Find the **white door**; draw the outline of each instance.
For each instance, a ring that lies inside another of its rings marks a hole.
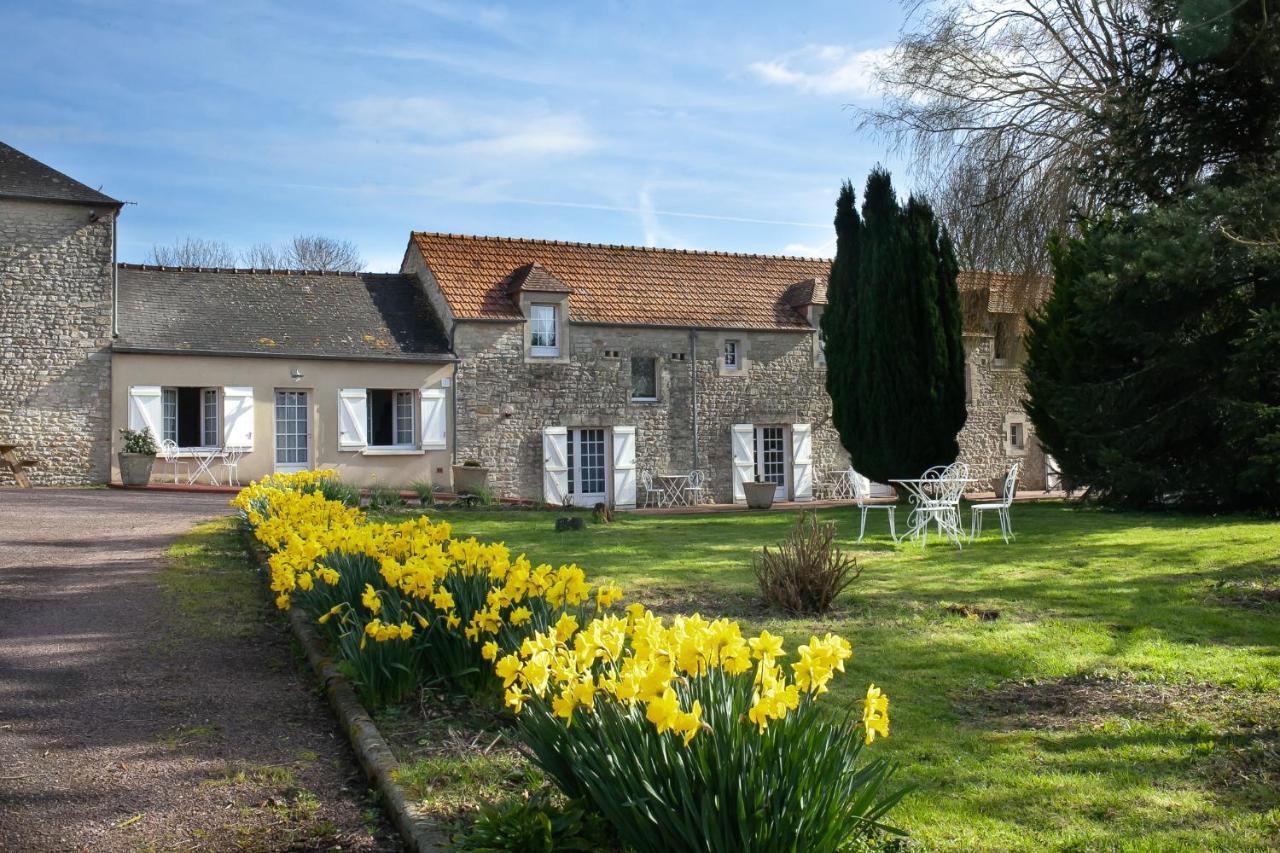
[[[309,396],[307,391],[287,390],[277,390],[275,397],[275,471],[283,473],[293,473],[310,468],[309,421]]]
[[[567,454],[568,491],[575,505],[587,507],[606,501],[607,479],[608,475],[606,459],[606,432],[603,428],[568,429]]]
[[[776,483],[775,500],[788,500],[788,470],[786,428],[782,426],[757,426],[755,432],[755,471],[756,480]]]

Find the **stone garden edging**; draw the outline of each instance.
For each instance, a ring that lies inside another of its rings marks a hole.
[[[448,838],[432,824],[415,816],[404,791],[394,779],[400,764],[359,699],[349,679],[342,673],[326,653],[319,639],[300,611],[292,608],[288,612],[288,619],[293,635],[303,650],[313,671],[323,686],[326,697],[362,767],[381,799],[382,804],[411,853],[442,853]],[[250,552],[259,568],[268,571],[264,553],[257,542],[246,536]]]

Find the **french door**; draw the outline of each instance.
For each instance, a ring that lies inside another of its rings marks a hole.
[[[602,502],[607,502],[607,487],[608,477],[606,457],[606,432],[603,428],[567,429],[566,457],[568,493],[575,505],[589,507]]]
[[[309,415],[309,395],[307,391],[289,390],[277,390],[275,396],[275,471],[283,473],[293,473],[310,468]]]
[[[755,431],[755,440],[754,451],[756,480],[764,482],[776,483],[775,500],[786,500],[788,496],[788,469],[786,428],[782,426],[756,426]]]

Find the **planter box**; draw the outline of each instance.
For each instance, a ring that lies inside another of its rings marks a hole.
[[[149,483],[156,457],[150,454],[126,453],[117,453],[121,480],[124,485],[145,485]]]
[[[487,481],[489,469],[482,467],[457,465],[452,466],[453,490],[456,494],[473,494],[487,487]]]
[[[768,509],[772,507],[777,487],[775,483],[769,482],[744,482],[743,488],[748,508],[753,509]]]

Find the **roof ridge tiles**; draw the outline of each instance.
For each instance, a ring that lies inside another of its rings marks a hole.
[[[480,241],[484,241],[622,250],[654,253],[707,255],[768,260],[785,260],[815,262],[830,262],[831,258],[778,254],[773,254],[649,246],[641,246],[626,244],[610,244],[581,241],[569,241],[546,238],[465,234],[449,232],[417,231],[411,231],[411,237],[415,238],[419,236]]]
[[[218,267],[174,265],[140,264],[119,261],[117,268],[147,271],[221,273],[253,275],[287,275],[360,277],[364,276],[397,277],[404,273],[385,273],[361,271],[331,271],[314,269],[264,268]]]

